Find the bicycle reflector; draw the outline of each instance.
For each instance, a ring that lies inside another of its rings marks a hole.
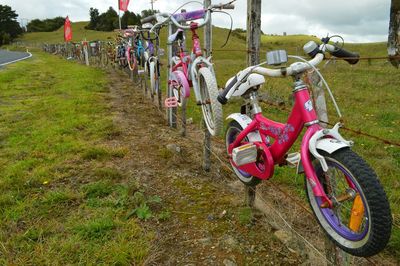
[[[173,108],[178,106],[178,102],[176,98],[177,97],[168,97],[170,98],[166,98],[164,102],[164,104],[166,108]]]

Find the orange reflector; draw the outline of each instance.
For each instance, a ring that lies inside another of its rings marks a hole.
[[[358,193],[354,199],[353,204],[351,215],[349,223],[349,227],[352,231],[357,232],[361,229],[361,225],[364,215],[364,208],[362,200],[359,194]]]

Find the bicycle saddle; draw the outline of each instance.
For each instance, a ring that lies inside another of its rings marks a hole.
[[[168,37],[168,43],[171,43],[176,41],[179,40],[183,41],[185,38],[183,32],[185,32],[181,29],[178,29],[176,32]]]
[[[142,29],[146,30],[150,30],[153,26],[153,24],[151,23],[146,23],[142,25]]]
[[[130,29],[128,29],[124,31],[124,37],[132,37],[136,34]]]

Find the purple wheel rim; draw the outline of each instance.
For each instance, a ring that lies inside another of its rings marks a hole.
[[[354,241],[358,241],[364,238],[368,232],[369,226],[369,220],[367,220],[362,231],[358,233],[351,231],[347,226],[342,224],[337,216],[332,209],[328,208],[319,208],[321,212],[325,219],[334,231],[343,237],[349,240]],[[333,162],[329,162],[329,164],[333,165],[339,169],[354,186],[361,197],[364,206],[366,206],[365,199],[363,193],[360,193],[361,190],[358,184],[353,182],[354,177],[345,169],[338,164]],[[319,207],[322,203],[322,199],[320,197],[316,197],[316,200]],[[369,214],[367,208],[365,208],[364,216],[369,217]],[[319,174],[321,173],[316,173]]]

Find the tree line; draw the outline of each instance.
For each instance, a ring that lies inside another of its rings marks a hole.
[[[90,8],[89,12],[90,18],[90,22],[85,28],[87,29],[101,31],[111,31],[115,29],[119,28],[119,23],[118,14],[111,6],[107,11],[101,14],[100,14],[98,9],[94,8]],[[140,21],[142,17],[146,17],[160,11],[154,10],[155,11],[149,10],[142,10],[141,15],[129,11],[125,11],[121,18],[121,25],[122,29],[126,29],[128,25],[141,25]]]
[[[65,18],[63,17],[54,17],[56,18],[42,20],[38,19],[31,20],[27,25],[27,32],[51,32],[56,30],[63,26]]]
[[[8,44],[15,38],[19,35],[22,34],[23,30],[17,21],[18,16],[14,10],[12,10],[10,6],[4,5],[0,5],[0,46],[4,44]]]

